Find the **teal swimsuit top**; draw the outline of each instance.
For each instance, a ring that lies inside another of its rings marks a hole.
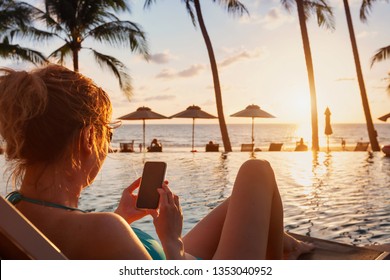
[[[132,227],[133,230],[147,251],[154,260],[165,260],[166,257],[162,248],[160,244],[152,237],[148,234],[138,228]],[[73,211],[78,211],[86,213],[87,211],[82,210],[77,208],[69,207],[64,205],[43,201],[29,198],[25,197],[20,193],[16,191],[9,193],[6,197],[7,200],[14,205],[23,200],[24,201],[44,206],[62,209]]]

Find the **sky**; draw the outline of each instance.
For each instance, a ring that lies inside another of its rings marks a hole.
[[[219,68],[225,119],[227,123],[249,123],[249,119],[229,117],[253,103],[277,117],[273,119],[258,119],[255,123],[293,123],[311,125],[310,98],[306,67],[296,8],[289,12],[284,9],[278,0],[242,0],[250,13],[241,17],[229,15],[222,7],[210,0],[201,0],[203,15],[213,46]],[[85,41],[86,48],[91,46],[124,62],[130,70],[134,91],[130,102],[122,93],[114,76],[97,65],[87,50],[80,52],[80,72],[93,79],[110,94],[113,105],[113,119],[131,112],[142,106],[150,107],[153,111],[169,116],[186,109],[189,105],[197,105],[209,113],[217,115],[213,85],[208,55],[200,29],[194,27],[181,0],[160,0],[147,10],[143,8],[144,0],[132,0],[132,11],[130,15],[120,15],[122,19],[130,20],[141,25],[147,36],[151,56],[148,62],[139,55],[122,48],[105,47],[92,41]],[[330,107],[332,123],[364,123],[365,120],[342,0],[328,0],[334,10],[336,31],[332,31],[318,26],[314,16],[308,21],[308,28],[315,73],[319,125],[323,125],[325,108]],[[386,91],[386,78],[390,70],[390,59],[371,66],[371,58],[377,50],[390,44],[390,33],[388,29],[390,21],[390,2],[380,1],[374,5],[366,24],[359,20],[360,0],[349,0],[371,112],[374,122],[380,122],[377,118],[390,112],[390,95]],[[58,42],[33,44],[36,49],[49,53],[60,46]],[[32,68],[29,64],[0,59],[0,65],[17,68]],[[193,120],[179,119],[149,121],[149,123],[191,123]],[[197,123],[218,123],[218,120],[198,120]],[[23,46],[28,46],[30,42],[24,42]],[[40,1],[26,1],[33,3]]]

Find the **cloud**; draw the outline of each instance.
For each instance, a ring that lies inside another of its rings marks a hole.
[[[272,30],[277,28],[287,23],[290,23],[294,21],[294,16],[283,10],[279,7],[274,7],[269,10],[267,14],[263,16],[261,15],[252,15],[249,17],[243,17],[240,21],[241,23],[248,24],[253,24],[260,25],[265,29]]]
[[[170,69],[163,69],[160,73],[156,75],[156,78],[167,79],[174,78],[176,74],[175,75],[174,70]]]
[[[368,37],[373,38],[377,36],[378,32],[376,31],[363,31],[359,33],[355,36],[358,38],[366,38]]]
[[[156,78],[166,79],[170,79],[178,77],[189,78],[187,77],[192,77],[197,75],[204,70],[205,66],[200,64],[196,64],[192,65],[188,68],[180,71],[176,71],[172,69],[163,69],[160,73],[156,75]]]
[[[357,79],[353,77],[342,77],[335,80],[338,82],[349,81],[354,81]]]
[[[167,100],[174,100],[176,98],[175,95],[157,95],[155,96],[147,97],[142,100],[145,101],[151,101],[156,100],[160,101]]]
[[[264,52],[262,49],[258,48],[255,49],[251,51],[245,50],[236,51],[228,57],[226,58],[221,62],[219,64],[220,67],[225,67],[243,60],[246,60],[260,57]]]
[[[294,21],[294,17],[291,15],[284,12],[282,12],[281,8],[272,8],[266,15],[262,20],[261,22],[264,26],[265,29],[271,29],[269,30],[275,29],[282,25],[286,23],[290,23]]]
[[[186,69],[179,72],[178,73],[177,75],[181,77],[190,77],[195,76],[201,72],[204,68],[204,66],[199,64],[195,64]]]
[[[151,62],[158,64],[166,64],[170,62],[174,57],[168,52],[170,51],[166,51],[159,53],[151,54],[149,58]]]

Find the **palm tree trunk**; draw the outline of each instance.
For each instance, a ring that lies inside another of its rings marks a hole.
[[[77,49],[73,49],[72,51],[73,55],[73,67],[75,72],[79,72],[79,62],[78,51]]]
[[[194,4],[199,24],[207,49],[209,57],[212,73],[213,78],[216,101],[219,123],[225,152],[231,152],[232,150],[227,128],[224,116],[223,109],[222,97],[219,79],[218,70],[213,49],[208,33],[206,29],[202,14],[199,0],[194,0]]]
[[[369,104],[366,91],[360,61],[357,46],[353,25],[349,5],[347,0],[343,0],[346,14],[347,21],[353,53],[359,85],[362,101],[362,103],[365,115],[368,134],[370,141],[372,151],[380,151],[379,144],[377,138],[377,133],[374,127],[370,111]]]
[[[308,75],[310,93],[311,103],[311,114],[312,136],[312,151],[319,151],[318,124],[318,120],[317,105],[315,83],[314,72],[311,52],[309,39],[307,30],[305,13],[304,12],[303,0],[296,0],[297,4],[298,14],[301,32],[306,63]]]

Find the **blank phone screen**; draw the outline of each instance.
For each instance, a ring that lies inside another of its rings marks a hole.
[[[166,167],[166,162],[145,162],[144,168],[138,195],[137,204],[137,208],[155,209],[158,207],[159,199],[159,194],[157,188],[161,187],[165,177]]]

